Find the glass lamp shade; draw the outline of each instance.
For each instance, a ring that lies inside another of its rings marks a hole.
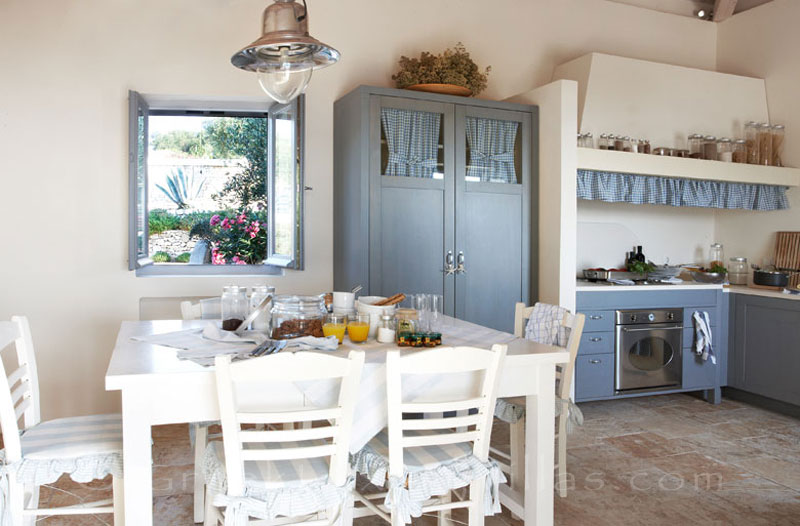
[[[311,37],[308,32],[308,14],[304,7],[292,0],[277,0],[264,11],[262,37],[241,50],[232,57],[231,61],[234,66],[244,70],[257,72],[262,89],[271,97],[282,103],[288,102],[303,92],[308,84],[313,70],[325,67],[338,61],[340,55],[337,50]]]

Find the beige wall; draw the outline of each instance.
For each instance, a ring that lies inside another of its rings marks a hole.
[[[775,1],[738,15],[719,25],[718,34],[718,69],[723,72],[760,77],[765,78],[770,121],[786,124],[786,140],[784,146],[784,162],[789,166],[800,166],[800,105],[798,101],[798,89],[800,85],[800,33],[797,28],[800,17],[800,3],[796,0],[775,0]],[[775,232],[783,230],[800,231],[800,188],[788,191],[791,208],[785,211],[761,212],[718,211],[716,218],[716,238],[725,245],[727,256],[747,256],[751,263],[762,263],[762,258],[774,256]]]
[[[137,318],[139,297],[210,295],[232,280],[217,278],[136,278],[126,270],[127,230],[127,89],[164,94],[247,96],[260,94],[254,77],[229,65],[233,51],[256,37],[264,0],[61,0],[4,0],[0,4],[0,156],[3,160],[0,190],[0,287],[0,319],[18,313],[30,316],[39,358],[45,417],[117,409],[118,397],[103,390],[103,377],[120,320]],[[716,58],[716,28],[711,24],[598,0],[437,0],[310,0],[312,34],[340,48],[342,63],[314,75],[308,92],[307,183],[315,189],[308,194],[306,214],[307,271],[270,280],[281,291],[314,292],[332,287],[332,102],[358,84],[389,85],[398,55],[440,49],[462,39],[479,63],[493,66],[487,98],[502,99],[548,82],[555,66],[592,50],[694,67],[713,69]],[[263,280],[239,278],[238,283],[251,284]]]

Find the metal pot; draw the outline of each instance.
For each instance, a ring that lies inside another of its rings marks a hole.
[[[776,287],[786,287],[789,282],[789,274],[784,272],[777,271],[757,270],[759,269],[753,271],[753,283],[757,285]]]

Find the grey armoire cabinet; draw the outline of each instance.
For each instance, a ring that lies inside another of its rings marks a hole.
[[[396,293],[436,293],[444,295],[446,313],[471,322],[507,331],[513,328],[514,303],[518,301],[530,302],[535,296],[532,268],[537,241],[537,216],[533,196],[537,186],[535,150],[538,122],[537,107],[412,91],[361,86],[334,103],[334,289],[347,290],[358,284],[364,285],[363,295],[390,295]]]

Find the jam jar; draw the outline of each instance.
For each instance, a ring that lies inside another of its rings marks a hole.
[[[288,339],[306,336],[324,337],[323,324],[327,312],[324,297],[320,296],[277,295],[273,298],[272,317],[272,339]]]

